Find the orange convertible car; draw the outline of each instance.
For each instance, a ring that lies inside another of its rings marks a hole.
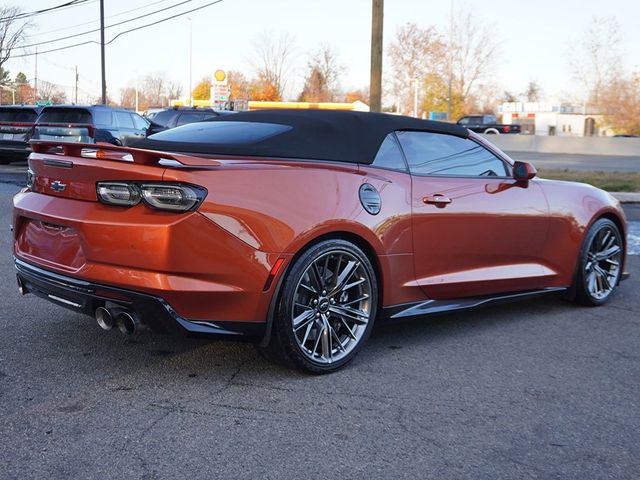
[[[607,302],[624,274],[626,227],[620,204],[607,193],[587,185],[538,179],[532,164],[513,161],[481,137],[460,126],[374,113],[315,111],[262,111],[241,113],[158,133],[130,148],[96,144],[33,142],[28,185],[14,200],[14,254],[20,291],[45,297],[56,304],[91,314],[104,330],[117,326],[127,334],[143,323],[158,331],[210,334],[230,338],[251,338],[306,370],[319,373],[335,370],[351,360],[370,334],[375,318],[397,319],[466,309],[495,302],[559,292],[590,306]]]

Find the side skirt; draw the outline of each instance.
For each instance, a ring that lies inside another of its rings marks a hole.
[[[381,318],[385,320],[393,320],[414,317],[435,315],[464,310],[469,310],[502,303],[508,303],[550,294],[566,292],[568,288],[560,287],[550,287],[545,289],[488,296],[441,300],[430,300],[422,302],[385,307],[382,312]]]

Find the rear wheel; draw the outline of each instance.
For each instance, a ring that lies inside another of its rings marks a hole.
[[[286,277],[278,310],[274,322],[274,330],[269,350],[277,349],[280,354],[300,368],[313,373],[327,373],[337,370],[353,359],[370,333],[375,319],[378,293],[375,273],[367,256],[355,244],[342,240],[327,240],[312,246],[295,261]]]
[[[615,223],[608,219],[603,218],[596,221],[589,230],[584,240],[579,259],[578,273],[576,280],[576,300],[581,304],[593,306],[604,304],[610,297],[620,281],[622,264],[624,256],[624,245],[621,234]]]

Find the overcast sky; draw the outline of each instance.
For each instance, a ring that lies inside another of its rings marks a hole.
[[[298,54],[293,78],[302,77],[308,54],[324,42],[334,45],[346,70],[342,83],[343,88],[359,88],[368,85],[371,14],[371,0],[225,0],[190,15],[193,31],[193,83],[218,68],[240,70],[251,76],[252,42],[261,31],[268,30],[277,33],[287,32],[295,36]],[[620,21],[625,65],[628,69],[640,69],[640,27],[640,3],[636,0],[539,0],[519,1],[455,0],[456,7],[473,10],[481,21],[491,25],[501,50],[494,80],[505,90],[522,92],[529,80],[538,80],[547,98],[552,99],[577,90],[567,68],[567,58],[592,16],[615,16]],[[121,36],[107,47],[107,82],[110,96],[118,100],[120,88],[133,83],[136,76],[161,70],[186,86],[188,77],[189,20],[181,17],[164,23]],[[81,91],[97,97],[100,90],[100,52],[97,43],[38,56],[38,77],[70,88],[73,84],[75,65],[79,69]],[[28,44],[38,43],[98,28],[99,0],[90,0],[84,5],[36,16]],[[391,41],[397,28],[408,21],[424,26],[434,25],[443,31],[451,8],[448,0],[386,0],[384,24],[385,46]],[[180,3],[185,0],[105,0],[105,13],[108,25]],[[208,3],[212,0],[193,0],[161,13],[106,30],[107,42],[118,33]],[[35,66],[34,57],[11,59],[7,66],[13,78],[18,71],[24,71],[29,79],[34,78]],[[62,0],[28,0],[18,2],[26,12],[66,3]],[[99,40],[99,33],[94,33],[37,47],[40,51],[90,40]],[[290,87],[302,88],[299,79]],[[36,48],[30,48],[20,54],[34,52]]]

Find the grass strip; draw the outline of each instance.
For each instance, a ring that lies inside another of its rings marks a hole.
[[[542,178],[587,183],[607,191],[614,192],[640,192],[640,173],[635,172],[583,171],[564,169],[540,169],[538,175]]]

